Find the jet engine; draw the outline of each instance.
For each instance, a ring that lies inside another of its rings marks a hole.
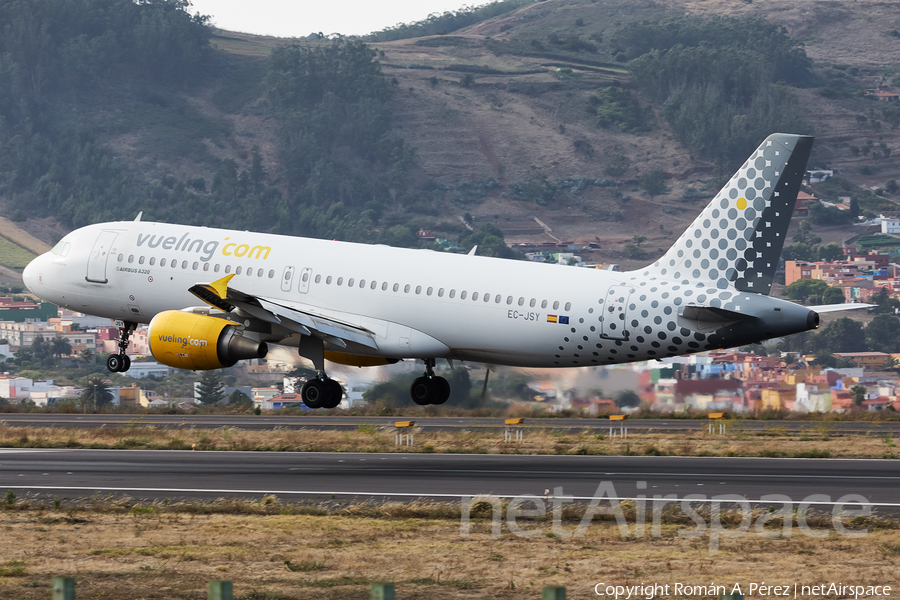
[[[241,330],[233,323],[224,319],[178,311],[165,311],[156,315],[150,323],[148,335],[151,352],[157,361],[172,367],[193,370],[207,370],[233,366],[238,360],[264,357],[268,352],[267,344],[244,337]]]

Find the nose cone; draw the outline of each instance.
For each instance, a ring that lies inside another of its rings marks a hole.
[[[43,284],[41,270],[41,265],[43,256],[39,256],[31,261],[25,268],[23,272],[23,280],[26,287],[33,293],[40,296],[40,286]]]

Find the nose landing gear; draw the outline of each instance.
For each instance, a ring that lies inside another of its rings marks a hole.
[[[416,378],[413,382],[410,389],[410,394],[413,401],[419,405],[437,405],[444,404],[449,398],[451,389],[449,384],[443,377],[435,376],[433,369],[435,363],[435,358],[424,359],[426,370],[422,377]]]
[[[123,326],[119,328],[120,334],[118,343],[119,353],[110,355],[107,360],[107,367],[110,372],[127,372],[131,364],[130,358],[125,354],[129,344],[129,338],[137,326],[136,322],[124,322]]]

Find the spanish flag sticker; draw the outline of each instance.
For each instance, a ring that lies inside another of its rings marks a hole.
[[[555,315],[549,315],[548,313],[547,318],[547,322],[552,323],[557,323],[557,316]]]

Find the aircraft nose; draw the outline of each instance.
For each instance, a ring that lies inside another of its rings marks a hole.
[[[38,286],[43,285],[43,276],[41,272],[41,265],[43,256],[38,256],[29,263],[25,268],[23,272],[23,280],[26,287],[33,293],[38,294]]]

